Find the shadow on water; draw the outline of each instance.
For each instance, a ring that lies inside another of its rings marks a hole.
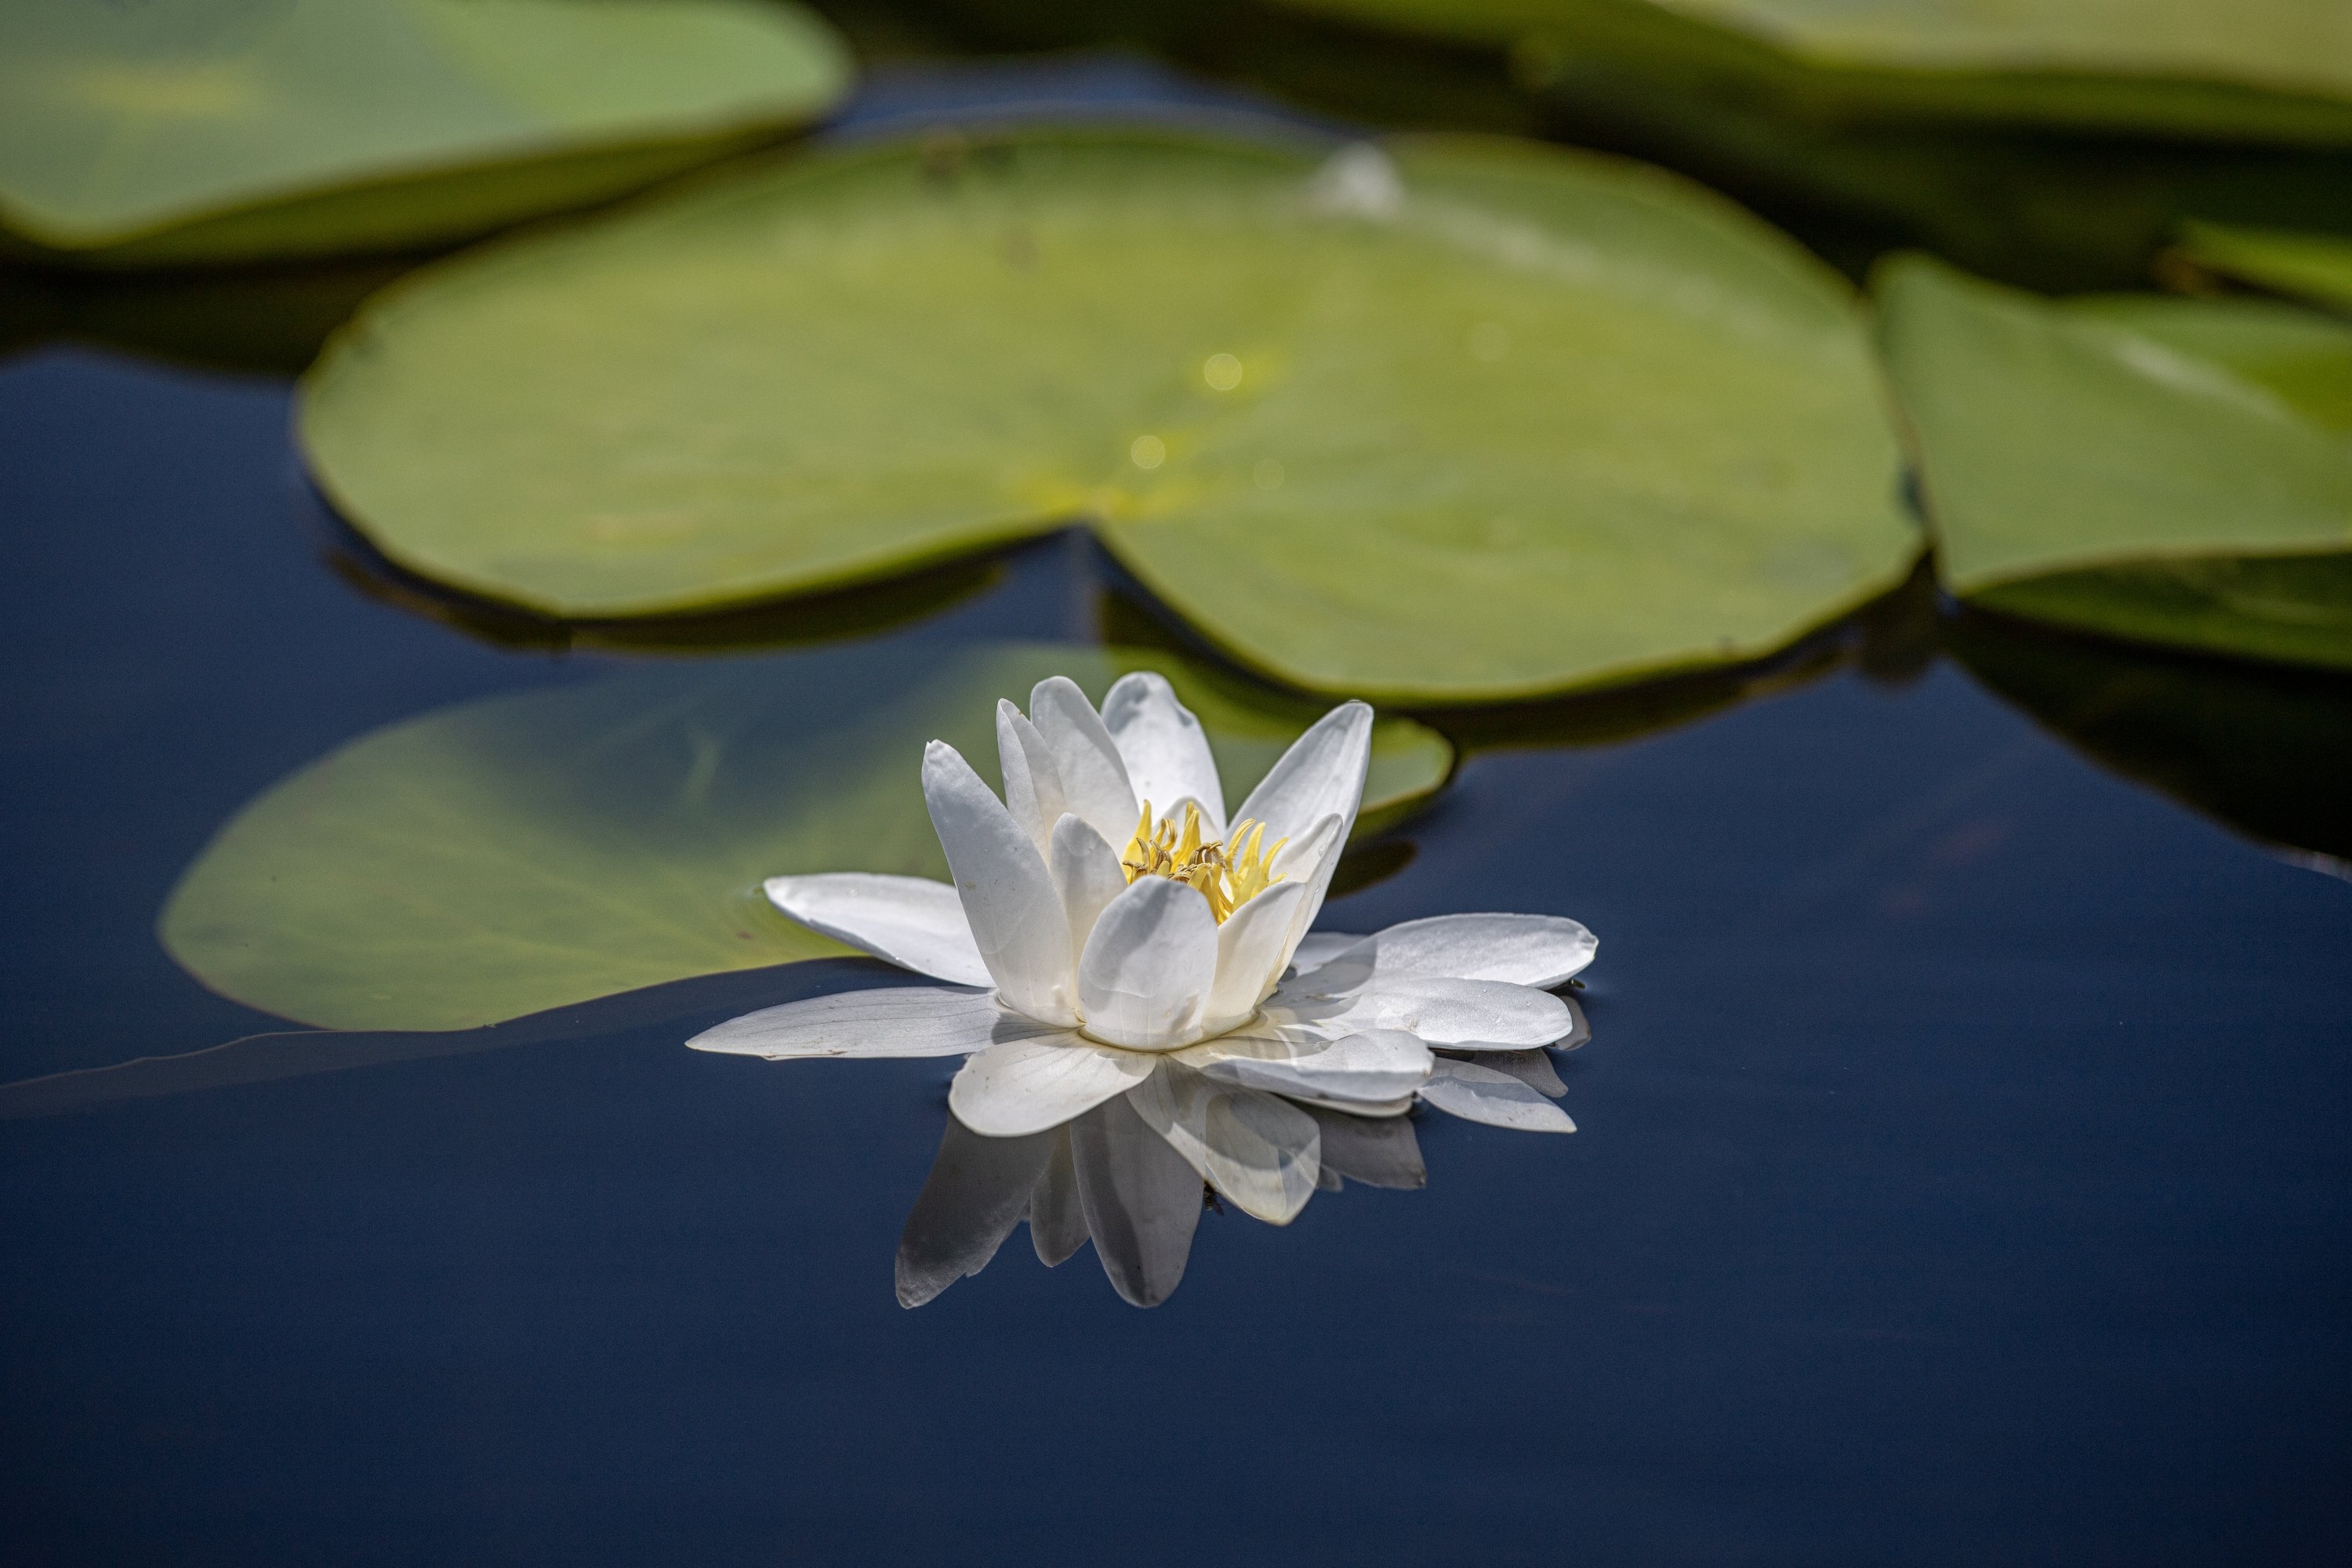
[[[2352,870],[2352,681],[2315,672],[2133,648],[1981,612],[1963,611],[1948,623],[1945,640],[1952,658],[1979,681],[2105,769],[2158,791],[2237,832],[2342,876]]]

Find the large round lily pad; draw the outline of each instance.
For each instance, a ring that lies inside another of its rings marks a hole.
[[[1820,116],[1850,119],[1950,119],[2095,130],[2339,143],[2352,138],[2352,13],[2336,0],[2033,0],[2006,5],[1976,0],[1286,0],[1291,5],[1384,26],[1515,47],[1522,71],[1536,82],[1634,71],[1675,89],[1769,94]]]
[[[276,785],[234,817],[182,879],[162,915],[161,936],[175,959],[215,990],[264,1010],[337,1029],[465,1028],[681,978],[848,952],[772,911],[759,892],[767,876],[836,869],[947,877],[919,783],[924,742],[942,737],[992,772],[994,703],[1054,673],[1071,675],[1097,700],[1120,672],[1159,668],[1201,718],[1235,804],[1320,710],[1254,691],[1157,652],[1017,644],[845,650],[642,671],[464,704],[364,736]],[[1444,782],[1453,756],[1441,736],[1407,720],[1376,724],[1363,821],[1375,827]]]
[[[1888,366],[1914,430],[1944,579],[1956,593],[1987,607],[2116,636],[2274,659],[2352,668],[2352,326],[2287,305],[2255,300],[2093,300],[2056,306],[1914,257],[1889,267],[1880,286]]]
[[[55,255],[110,265],[203,262],[363,250],[441,242],[627,191],[819,114],[846,89],[847,55],[826,26],[799,7],[759,0],[11,0],[0,8],[0,234]]]
[[[381,294],[324,354],[303,390],[300,434],[329,496],[394,561],[441,582],[561,616],[669,613],[858,581],[1085,517],[1145,585],[1244,662],[1308,689],[1436,702],[1540,694],[1760,655],[1898,583],[1917,553],[1865,337],[1843,282],[1776,232],[1680,180],[1633,165],[1496,140],[1413,140],[1339,153],[1142,132],[1056,132],[964,146],[887,146],[797,161],[430,268]]]

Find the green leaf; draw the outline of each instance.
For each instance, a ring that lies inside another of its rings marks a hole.
[[[380,295],[329,349],[304,386],[299,427],[319,482],[391,560],[457,588],[568,618],[677,612],[865,580],[1084,518],[1144,584],[1241,661],[1303,688],[1432,703],[1531,696],[1757,657],[1893,586],[1917,555],[1865,339],[1844,285],[1780,235],[1684,182],[1638,166],[1495,140],[1412,140],[1342,153],[1139,132],[1054,132],[972,145],[888,146],[800,160],[429,268]]]
[[[1969,279],[1938,264],[1910,257],[1887,267],[1879,284],[1888,368],[1914,430],[1945,583],[1975,604],[2110,635],[2253,657],[2352,668],[2352,445],[2345,433],[2346,387],[2352,384],[2352,328],[2292,308],[2251,301],[2097,300],[2058,306]]]
[[[1563,76],[1645,74],[1669,89],[1776,96],[1820,116],[1854,121],[1932,118],[2106,131],[2322,143],[2352,140],[2352,13],[2333,0],[2047,0],[1990,5],[1976,0],[1286,0],[1297,7],[1435,36],[1514,46],[1522,74],[1539,83]]]
[[[2193,222],[2182,226],[2177,249],[2191,262],[2209,270],[2284,294],[2297,296],[2338,310],[2352,310],[2352,237]]]
[[[759,887],[768,875],[845,869],[946,877],[919,786],[923,743],[942,737],[986,769],[994,755],[994,702],[1056,672],[1072,676],[1097,700],[1119,672],[1159,668],[1201,717],[1234,803],[1319,712],[1149,651],[1002,644],[833,650],[779,658],[660,668],[456,706],[366,735],[274,786],[235,816],[184,877],[162,914],[161,939],[176,960],[213,989],[260,1009],[332,1028],[455,1030],[682,978],[845,952],[768,907]],[[1407,720],[1376,725],[1364,826],[1376,827],[1439,787],[1453,762],[1444,739]]]
[[[841,96],[849,80],[845,52],[824,25],[796,6],[729,0],[155,0],[131,6],[75,0],[13,0],[0,7],[0,233],[52,256],[113,266],[208,262],[415,247],[473,236],[520,219],[605,199],[813,119]]]

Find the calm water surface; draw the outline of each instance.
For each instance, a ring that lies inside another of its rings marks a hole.
[[[2351,1542],[2352,889],[2096,767],[1946,661],[1893,686],[1839,668],[1697,721],[1607,744],[1546,744],[1526,725],[1472,752],[1398,873],[1328,906],[1327,928],[1486,908],[1573,914],[1602,936],[1586,1001],[1596,1038],[1562,1061],[1572,1140],[1423,1119],[1426,1190],[1322,1194],[1289,1229],[1207,1215],[1181,1289],[1149,1313],[1120,1303],[1087,1252],[1049,1273],[1017,1234],[989,1269],[912,1313],[893,1300],[892,1253],[941,1132],[949,1062],[771,1065],[681,1049],[692,1031],[757,1004],[866,980],[854,965],[768,972],[675,997],[665,1018],[588,1006],[525,1045],[0,1121],[0,1524],[13,1562],[427,1563],[644,1562],[2214,1563],[2340,1562]],[[482,693],[583,679],[626,658],[503,648],[352,587],[295,472],[285,388],[56,350],[0,363],[6,879],[0,882],[0,1078],[185,1052],[281,1025],[207,993],[163,956],[152,922],[173,880],[230,812],[285,773],[375,726]],[[1010,556],[983,592],[882,636],[955,648],[979,637],[1096,637],[1105,571],[1081,546],[1056,541]]]

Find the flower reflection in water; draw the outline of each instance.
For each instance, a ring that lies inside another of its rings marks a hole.
[[[1035,687],[1029,713],[999,704],[1002,801],[951,747],[934,741],[923,759],[925,796],[955,882],[854,873],[772,879],[767,894],[790,917],[878,957],[947,984],[816,997],[750,1013],[696,1037],[695,1048],[780,1058],[965,1055],[950,1093],[952,1125],[901,1251],[900,1298],[912,1306],[983,1264],[1025,1215],[1042,1258],[1057,1264],[1090,1236],[1119,1293],[1142,1306],[1162,1300],[1181,1276],[1203,1184],[1254,1218],[1286,1225],[1318,1188],[1349,1173],[1377,1184],[1419,1184],[1420,1163],[1406,1114],[1417,1101],[1471,1119],[1525,1131],[1573,1131],[1543,1048],[1578,1032],[1577,1014],[1555,991],[1591,962],[1597,943],[1581,924],[1549,915],[1464,914],[1407,921],[1364,938],[1310,932],[1357,814],[1368,763],[1371,711],[1343,703],[1302,735],[1227,823],[1220,778],[1200,724],[1160,676],[1134,673],[1114,685],[1098,712],[1073,682],[1055,677]]]

